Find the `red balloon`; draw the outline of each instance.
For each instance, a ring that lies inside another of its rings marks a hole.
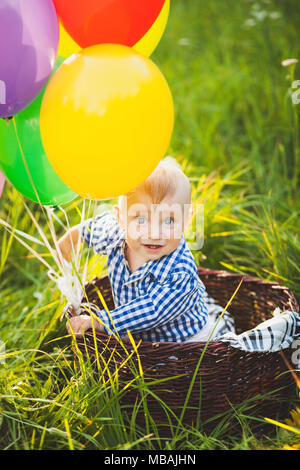
[[[92,45],[104,43],[114,43],[126,45],[130,47],[134,46],[147,32],[151,27],[157,18],[166,0],[60,0],[54,0],[55,7],[62,23],[65,29],[77,44],[84,48]]]

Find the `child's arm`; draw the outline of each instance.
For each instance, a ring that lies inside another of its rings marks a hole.
[[[94,249],[96,253],[105,255],[110,244],[116,242],[119,238],[119,227],[116,218],[108,212],[106,212],[97,216],[93,219],[89,219],[84,222],[84,224],[79,224],[68,231],[58,242],[63,258],[69,262],[71,259],[75,249],[76,253],[77,244],[82,241],[86,243],[89,247]]]
[[[73,228],[68,231],[65,235],[61,237],[58,243],[61,253],[63,257],[66,261],[70,262],[71,259],[75,249],[75,253],[77,251],[76,250],[78,242],[80,242],[80,230],[79,226],[74,226]],[[58,255],[59,257],[59,252]]]

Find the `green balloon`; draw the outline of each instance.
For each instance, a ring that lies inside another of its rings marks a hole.
[[[19,192],[31,200],[37,203],[41,202],[42,205],[51,205],[56,206],[73,200],[77,195],[62,182],[53,169],[45,153],[42,143],[40,133],[40,109],[45,89],[31,105],[14,117],[17,131],[16,135],[13,120],[7,122],[3,119],[0,119],[0,170]],[[58,58],[55,69],[62,63],[63,59]],[[20,147],[21,146],[28,169],[26,168]],[[18,142],[17,135],[18,135],[20,146]],[[30,177],[28,174],[29,169]]]

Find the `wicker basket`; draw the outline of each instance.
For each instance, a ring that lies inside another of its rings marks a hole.
[[[145,380],[169,379],[164,382],[151,385],[151,391],[165,403],[176,416],[180,416],[194,375],[195,379],[183,419],[184,425],[192,425],[200,421],[205,430],[216,425],[216,416],[221,416],[225,412],[246,402],[251,403],[251,409],[245,413],[257,417],[286,418],[291,395],[295,390],[295,383],[286,365],[290,361],[291,349],[276,353],[256,353],[244,352],[218,341],[213,341],[208,344],[192,342],[186,343],[156,343],[142,342],[138,348],[139,358],[134,353],[132,357],[138,371],[138,358],[141,362]],[[266,282],[258,279],[222,271],[214,271],[201,268],[198,273],[209,294],[221,305],[226,305],[243,277],[243,282],[229,309],[235,320],[237,333],[248,330],[271,317],[275,308],[298,311],[298,305],[293,295],[287,288],[275,283]],[[123,346],[115,338],[96,333],[98,353],[95,352],[95,339],[92,333],[87,332],[84,339],[77,340],[77,346],[84,356],[88,354],[92,361],[99,366],[99,360],[114,367],[119,366],[126,357],[124,345],[130,354],[134,349],[129,339],[123,340]],[[108,277],[95,279],[85,287],[90,302],[99,304],[98,288],[111,311],[114,307],[110,283]],[[159,401],[150,394],[147,399],[147,407],[157,425],[169,425],[167,414]],[[121,400],[124,405],[133,406],[138,397],[139,393],[136,387],[129,388]],[[132,373],[129,367],[125,366],[119,370],[119,380],[124,382],[132,380]],[[116,353],[117,360],[109,361],[113,349]],[[197,365],[204,349],[206,348],[199,367]],[[143,422],[143,412],[140,417]]]

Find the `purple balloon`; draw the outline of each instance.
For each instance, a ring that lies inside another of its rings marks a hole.
[[[0,0],[0,118],[9,117],[16,114],[28,106],[39,94],[46,84],[55,65],[59,40],[59,31],[58,18],[52,0]]]

